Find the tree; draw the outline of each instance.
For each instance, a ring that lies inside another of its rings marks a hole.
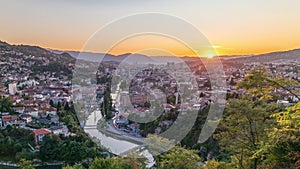
[[[224,117],[216,134],[215,133],[215,137],[219,139],[222,149],[230,152],[233,154],[232,159],[237,162],[238,168],[251,168],[256,169],[261,162],[262,156],[257,155],[257,152],[264,143],[268,140],[268,136],[265,131],[275,122],[270,119],[271,114],[279,110],[279,108],[274,104],[269,105],[265,102],[261,101],[253,101],[250,99],[244,98],[242,99],[234,99],[230,100],[229,105],[225,109],[225,113]]]
[[[26,159],[21,159],[20,162],[20,169],[34,169],[33,165],[32,165],[31,161],[25,160]]]
[[[30,97],[28,95],[24,95],[23,98],[25,100],[30,100]]]
[[[233,78],[231,78],[229,84],[229,85],[234,86],[236,84]]]
[[[57,105],[56,109],[57,107],[57,111],[60,111],[62,109],[61,102],[58,102]]]
[[[158,168],[165,169],[189,169],[196,169],[201,167],[197,164],[202,161],[201,160],[196,151],[192,150],[188,150],[184,148],[177,146],[176,146],[172,148],[172,149],[165,153],[159,156],[157,160]]]
[[[50,100],[49,104],[53,107],[56,107],[53,101],[54,100]]]
[[[219,162],[215,160],[210,160],[206,162],[207,163],[200,168],[203,169],[227,169],[227,168],[229,169],[229,166],[224,162]]]
[[[102,102],[101,111],[102,115],[104,115],[104,117],[108,120],[112,118],[113,117],[112,110],[112,99],[109,91],[107,90],[104,95],[103,104]]]
[[[66,102],[64,106],[64,110],[67,111],[71,110],[70,109],[70,107],[68,102]]]
[[[133,169],[133,166],[131,165],[131,161],[127,159],[117,158],[105,159],[97,158],[90,164],[89,169],[103,169]]]
[[[267,159],[265,163],[270,167],[278,167],[285,168],[283,167],[296,168],[300,168],[300,101],[298,103],[292,106],[287,108],[283,111],[278,113],[274,113],[271,117],[275,118],[277,124],[270,129],[270,133],[268,135],[269,139],[270,140],[263,145],[258,152],[256,153],[260,155],[264,153]]]
[[[296,84],[296,82],[292,80],[284,78],[274,78],[268,77],[268,73],[266,69],[263,67],[255,67],[254,69],[250,70],[248,74],[246,76],[241,82],[237,83],[237,88],[244,89],[246,93],[260,100],[272,100],[274,96],[273,94],[276,89],[283,89],[287,91],[291,94],[300,99],[298,95],[293,92],[288,86],[292,86]]]
[[[150,108],[151,107],[151,103],[149,102],[145,102],[144,105],[145,108]]]
[[[46,135],[43,139],[43,143],[40,149],[40,156],[42,160],[55,160],[58,154],[59,150],[58,148],[59,146],[62,142],[60,138],[56,135],[52,134],[50,135]]]
[[[84,169],[84,167],[80,164],[78,163],[73,166],[70,166],[68,165],[62,168],[63,169]]]
[[[4,98],[0,98],[0,112],[12,112],[12,108],[13,104],[9,97],[2,97]]]

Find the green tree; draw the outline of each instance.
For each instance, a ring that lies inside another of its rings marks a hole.
[[[300,97],[296,94],[294,92],[289,86],[292,86],[296,84],[296,82],[292,80],[285,78],[273,78],[268,76],[268,73],[265,67],[255,67],[254,69],[250,70],[246,76],[241,82],[237,83],[237,88],[239,88],[244,89],[246,93],[260,100],[272,100],[274,96],[274,91],[277,89],[283,89],[287,91],[291,94],[298,98]]]
[[[68,165],[62,168],[63,169],[86,169],[80,164],[78,163],[73,166],[70,166]]]
[[[268,134],[269,140],[257,152],[258,155],[265,155],[266,160],[265,162],[269,168],[273,168],[278,167],[282,168],[286,167],[291,168],[300,168],[300,109],[300,101],[298,103],[290,107],[286,108],[286,110],[278,113],[274,113],[271,117],[275,118],[277,125],[276,125],[269,129],[270,131]]]
[[[256,169],[261,162],[262,156],[258,156],[257,152],[264,143],[268,140],[268,136],[265,131],[272,125],[274,124],[274,121],[269,118],[272,113],[279,111],[278,107],[274,104],[269,105],[262,101],[253,101],[249,99],[234,99],[230,100],[229,105],[226,107],[224,117],[220,124],[218,131],[214,136],[220,140],[220,144],[223,150],[231,152],[232,154],[233,161],[236,161],[238,168],[251,168]]]
[[[42,160],[46,161],[53,160],[57,159],[57,157],[59,154],[59,150],[58,148],[62,142],[62,141],[57,135],[51,134],[52,135],[47,135],[44,137],[43,138],[43,143],[40,149],[40,156]]]
[[[71,110],[70,109],[70,107],[68,102],[66,102],[64,106],[64,110],[67,111]]]
[[[200,168],[199,164],[197,163],[201,162],[201,158],[199,156],[196,151],[192,150],[188,150],[184,148],[177,146],[176,146],[172,148],[172,149],[165,153],[161,155],[156,159],[158,166],[158,168],[165,169],[195,169]]]
[[[0,98],[0,112],[12,112],[12,108],[13,104],[9,97],[2,97],[4,98]]]
[[[53,101],[54,100],[50,100],[49,104],[53,107],[57,107],[56,106]]]
[[[32,165],[31,161],[25,160],[26,159],[21,159],[20,162],[20,169],[34,169],[33,165]]]
[[[105,159],[97,158],[90,164],[89,169],[121,169],[135,169],[132,165],[130,161],[131,160],[126,159],[118,158]]]
[[[110,94],[109,90],[107,90],[104,95],[103,104],[102,102],[101,111],[102,115],[108,120],[112,118],[113,117],[112,110],[112,98]]]
[[[150,108],[151,107],[151,103],[149,102],[145,102],[144,105],[145,108]]]
[[[211,160],[207,161],[205,165],[201,166],[201,169],[230,169],[230,166],[224,162],[219,162],[215,160]]]
[[[63,110],[62,109],[61,102],[58,102],[57,105],[56,109],[57,107],[57,111]]]

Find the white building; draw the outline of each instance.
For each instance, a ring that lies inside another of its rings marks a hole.
[[[8,88],[9,86],[9,94],[11,95],[15,95],[17,92],[17,85],[14,83],[10,84],[9,84]]]

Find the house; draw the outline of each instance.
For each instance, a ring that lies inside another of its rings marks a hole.
[[[49,115],[49,114],[54,116],[57,115],[57,109],[53,107],[50,107],[46,109],[46,114]]]
[[[43,141],[43,137],[50,134],[51,132],[51,131],[45,128],[40,128],[42,129],[37,129],[33,131],[35,135],[35,141],[36,143],[41,142]]]
[[[43,114],[47,115],[45,116],[52,115],[57,115],[57,109],[53,107],[43,107],[39,109],[38,114],[41,116]]]
[[[15,107],[11,108],[14,109],[12,110],[20,114],[23,114],[25,110],[25,107]]]
[[[130,95],[130,100],[133,105],[136,105],[145,106],[143,105],[150,100],[148,98],[147,95],[137,94],[133,94],[135,95]]]
[[[29,114],[33,117],[37,118],[38,116],[38,108],[34,107],[26,107],[25,110],[25,112]]]
[[[23,114],[19,117],[26,123],[30,123],[32,120],[32,116],[29,114]]]
[[[279,100],[278,99],[277,104],[282,105],[286,107],[290,106],[293,104],[288,102],[290,101],[280,100]]]
[[[57,135],[62,134],[65,136],[67,136],[69,133],[67,126],[63,125],[64,126],[51,126],[50,129],[53,133]]]
[[[3,127],[5,127],[12,124],[10,123],[11,117],[11,115],[4,115],[6,116],[2,116],[2,123]]]
[[[5,127],[9,125],[16,125],[18,122],[18,116],[14,115],[2,115],[2,125]]]
[[[15,125],[19,123],[19,119],[17,115],[12,115],[11,118],[11,124]]]

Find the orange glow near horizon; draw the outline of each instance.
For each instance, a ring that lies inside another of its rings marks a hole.
[[[300,14],[299,8],[300,4],[300,0],[291,0],[287,1],[279,0],[230,1],[226,0],[201,2],[202,1],[192,0],[188,2],[175,0],[157,1],[132,1],[128,2],[104,1],[95,1],[91,2],[79,1],[63,1],[57,2],[46,0],[42,3],[35,0],[29,1],[1,1],[0,8],[1,13],[0,18],[1,27],[0,34],[0,40],[5,41],[11,44],[24,44],[40,46],[44,48],[48,48],[67,51],[81,51],[85,44],[96,31],[108,24],[123,17],[138,13],[151,12],[163,13],[178,17],[191,24],[206,36],[209,41],[213,44],[217,55],[245,55],[260,54],[278,51],[283,51],[300,48],[300,22],[298,22]],[[181,44],[161,38],[155,38],[147,37],[149,40],[136,39],[129,40],[125,43],[119,44],[116,48],[111,51],[111,54],[120,54],[138,51],[144,48],[156,48],[169,51],[179,56],[195,56],[192,52]],[[119,33],[111,31],[109,36],[113,36]],[[120,31],[131,28],[125,26],[120,28]],[[106,51],[87,51],[89,52],[98,52],[102,53]],[[153,55],[161,55],[157,50]]]
[[[195,56],[195,53],[191,49],[180,42],[176,40],[167,37],[155,35],[138,35],[140,36],[135,36],[124,40],[119,43],[115,46],[109,51],[110,54],[119,55],[126,53],[137,53],[154,56],[162,56],[166,53],[162,51],[168,51],[171,55],[171,53],[176,56]],[[155,50],[150,50],[153,49]]]
[[[142,43],[134,43],[141,40],[144,38],[135,38],[133,39],[127,40],[119,44],[107,53],[115,55],[120,55],[126,53],[137,53],[137,52],[143,54],[150,56],[161,56],[165,53],[158,50],[144,50],[145,49],[159,49],[169,51],[176,56],[196,56],[195,53],[181,43],[165,38],[148,38],[149,41]],[[260,48],[261,46],[256,47],[249,48],[251,47],[237,48],[228,48],[220,46],[212,46],[215,50],[216,54],[215,55],[211,54],[204,54],[208,57],[220,56],[241,55],[250,55],[263,54],[272,52],[293,50],[294,49],[299,49],[300,47],[296,46],[292,47],[282,47],[264,48]],[[78,42],[70,43],[63,43],[63,41],[57,44],[50,44],[42,42],[40,43],[30,43],[15,41],[7,41],[0,39],[2,41],[15,45],[19,45],[23,44],[24,45],[39,46],[43,48],[48,49],[67,51],[81,51],[84,45]],[[89,52],[102,53],[105,51],[86,51]],[[154,42],[154,39],[161,39],[158,41]]]

